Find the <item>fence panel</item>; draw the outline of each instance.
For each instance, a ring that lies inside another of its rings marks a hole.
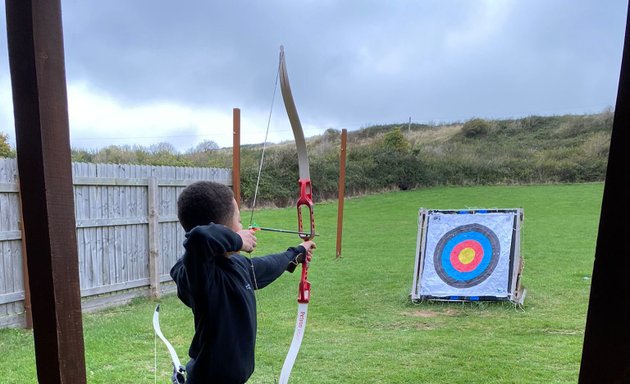
[[[176,201],[178,195],[185,186],[196,180],[209,180],[231,185],[231,173],[230,169],[72,163],[81,294],[83,298],[83,309],[89,310],[115,304],[137,296],[146,296],[152,292],[156,294],[174,289],[168,272],[183,250],[184,232],[178,224]],[[0,159],[0,327],[24,325],[24,288],[22,268],[22,237],[20,227],[20,206],[16,159]],[[151,214],[150,197],[155,196],[154,218]],[[151,261],[151,248],[155,248],[155,260]],[[151,263],[155,263],[155,277],[151,270]]]
[[[21,253],[22,245],[22,239],[20,227],[20,213],[19,192],[17,174],[17,165],[15,161],[0,161],[0,327],[13,326],[23,323],[23,313],[24,285]]]

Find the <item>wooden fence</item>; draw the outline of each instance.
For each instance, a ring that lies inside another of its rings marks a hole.
[[[210,180],[231,186],[231,171],[227,169],[73,163],[73,179],[81,293],[84,310],[91,310],[127,301],[134,297],[152,295],[159,296],[162,292],[175,289],[168,272],[183,250],[184,231],[179,225],[177,218],[176,200],[179,193],[186,185],[198,180]],[[16,159],[0,159],[0,327],[25,325],[23,249],[17,164]]]

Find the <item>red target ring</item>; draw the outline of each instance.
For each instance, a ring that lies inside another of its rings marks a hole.
[[[451,264],[458,272],[469,272],[474,270],[482,261],[484,254],[483,248],[481,244],[474,240],[466,240],[457,244],[450,253],[450,258]]]

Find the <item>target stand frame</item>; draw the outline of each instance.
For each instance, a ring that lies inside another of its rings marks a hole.
[[[510,301],[522,306],[526,293],[521,283],[521,277],[524,265],[521,253],[521,229],[524,218],[523,208],[442,210],[420,208],[418,218],[418,231],[412,289],[410,294],[412,301],[449,301],[462,302],[485,301]],[[478,254],[483,256],[466,259],[469,264],[460,263],[454,255],[466,251],[473,255]],[[484,223],[492,223],[496,219],[500,219],[500,223],[492,224],[487,227]],[[487,288],[492,279],[496,280],[491,289]],[[450,222],[458,224],[452,224],[455,228],[449,229]],[[495,233],[500,229],[500,239]],[[480,293],[475,292],[478,285]]]

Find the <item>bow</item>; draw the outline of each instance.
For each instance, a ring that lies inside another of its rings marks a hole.
[[[299,171],[299,178],[298,182],[300,193],[297,203],[298,225],[298,236],[306,242],[316,236],[313,209],[312,190],[306,144],[302,128],[291,91],[285,61],[284,49],[281,45],[279,72],[281,91],[286,109],[293,132],[297,148]],[[310,292],[311,284],[308,280],[308,269],[311,257],[307,254],[302,264],[302,269],[298,292],[298,310],[295,330],[289,351],[286,357],[280,374],[279,383],[283,384],[287,383],[301,345],[306,325],[308,304],[310,299]],[[308,217],[309,221],[307,232],[304,228],[304,216]],[[308,210],[306,214],[302,214],[304,210]]]
[[[159,320],[159,315],[160,305],[158,304],[154,312],[153,319],[153,324],[154,330],[157,336],[163,341],[167,348],[170,354],[172,362],[173,368],[173,373],[171,378],[172,384],[184,384],[186,380],[185,375],[185,367],[181,364],[176,352],[174,348],[170,342],[166,338],[163,334],[160,327]]]

